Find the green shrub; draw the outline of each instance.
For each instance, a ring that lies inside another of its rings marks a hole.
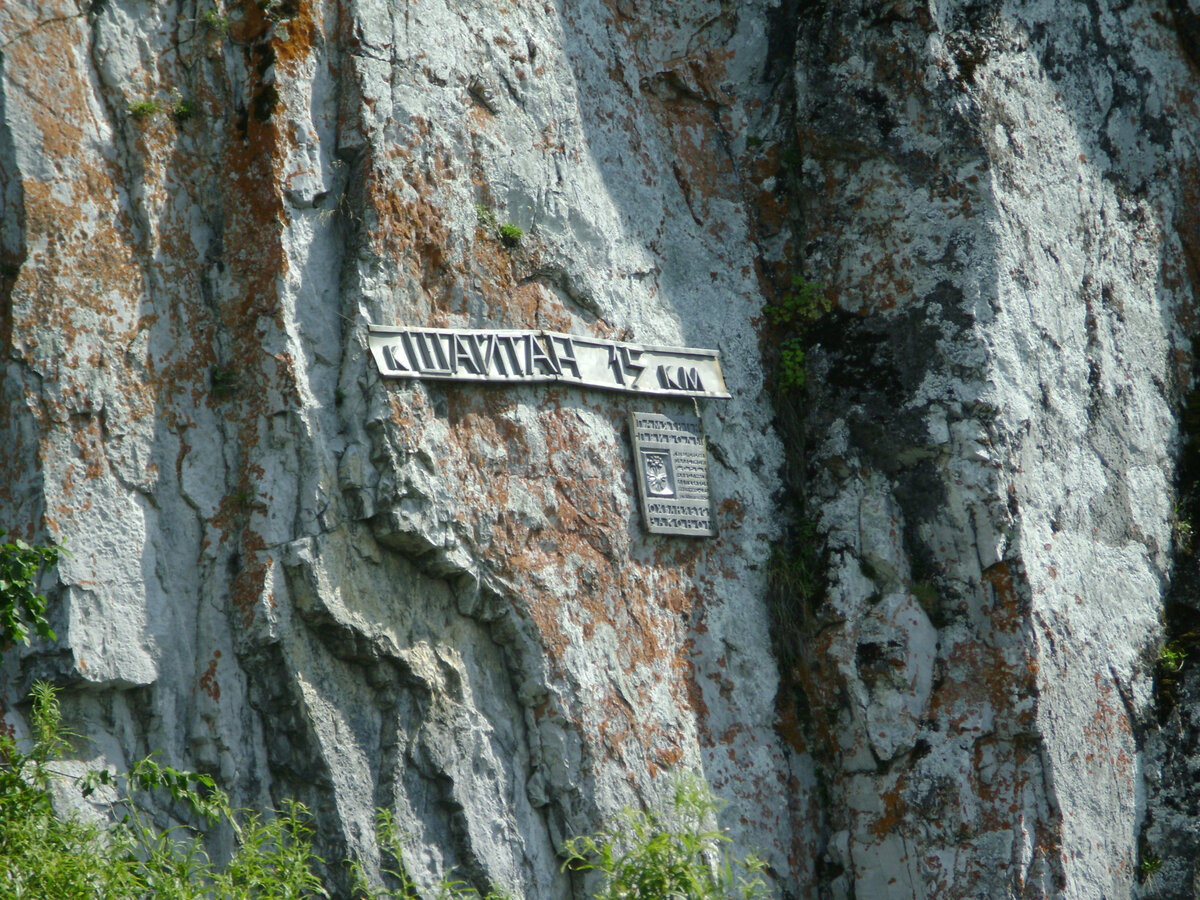
[[[129,844],[114,835],[112,841],[102,828],[74,817],[58,818],[50,802],[48,763],[59,756],[67,744],[61,730],[61,714],[53,689],[43,682],[34,685],[30,720],[33,733],[32,748],[24,752],[13,737],[0,732],[0,881],[10,898],[73,897],[118,898],[132,895],[137,880],[125,859],[129,854]]]
[[[140,761],[128,773],[94,772],[76,782],[87,797],[103,784],[116,792],[110,806],[119,819],[107,826],[84,822],[77,815],[55,816],[50,800],[51,763],[71,745],[64,734],[55,689],[44,683],[35,684],[31,699],[32,748],[23,751],[15,739],[0,732],[0,881],[6,898],[68,898],[186,900],[205,898],[231,900],[298,900],[328,896],[313,868],[322,861],[313,854],[307,812],[301,804],[291,801],[269,816],[234,810],[209,776],[161,765],[150,758]],[[235,833],[236,850],[226,866],[213,865],[199,832],[185,826],[161,830],[144,814],[140,794],[163,793],[209,821],[225,821]]]
[[[84,821],[76,814],[56,815],[51,802],[51,764],[71,748],[72,734],[64,732],[56,688],[38,681],[32,689],[30,717],[32,738],[26,750],[12,735],[0,732],[0,897],[75,900],[309,900],[329,896],[316,870],[324,861],[314,854],[308,812],[302,804],[289,799],[269,814],[234,809],[209,775],[176,769],[147,756],[125,773],[97,770],[73,781],[83,796],[108,805],[111,820],[101,824]],[[565,842],[566,866],[599,872],[604,880],[596,900],[757,900],[771,896],[761,876],[765,865],[753,855],[738,859],[729,854],[727,836],[714,825],[722,804],[699,777],[682,777],[676,782],[672,805],[666,812],[624,811],[610,828]],[[57,563],[59,547],[36,548],[20,540],[0,546],[0,623],[7,641],[28,639],[29,626],[41,637],[54,637],[44,617],[46,600],[32,590],[41,566]],[[420,900],[420,895],[403,862],[403,840],[390,813],[378,812],[377,839],[384,856],[383,886],[372,886],[360,861],[349,862],[357,896],[366,900]],[[191,816],[227,826],[235,836],[235,851],[225,866],[213,864],[203,832],[187,824],[163,829],[146,812],[151,794],[168,799]],[[507,900],[509,893],[492,885],[486,895],[449,875],[436,887],[436,900]]]
[[[671,806],[666,812],[625,810],[612,825],[592,835],[571,839],[563,846],[568,860],[563,866],[598,872],[604,880],[595,900],[747,900],[771,896],[762,876],[765,863],[751,855],[739,860],[729,853],[727,834],[711,825],[724,804],[715,797],[705,781],[692,775],[677,780]]]

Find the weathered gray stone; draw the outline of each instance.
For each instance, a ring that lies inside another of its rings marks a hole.
[[[123,764],[157,747],[168,762],[213,771],[240,804],[303,799],[320,819],[326,854],[378,859],[372,812],[387,806],[415,841],[408,863],[422,886],[449,872],[529,898],[583,896],[584,884],[560,871],[557,846],[624,805],[661,799],[673,768],[699,769],[735,807],[727,820],[738,848],[760,847],[788,897],[1115,897],[1154,892],[1136,878],[1148,851],[1194,832],[1194,684],[1154,732],[1153,666],[1171,565],[1176,411],[1190,379],[1200,193],[1195,89],[1200,13],[1193,3],[968,2],[667,4],[345,0],[226,4],[227,36],[192,2],[21,0],[0,9],[0,528],[69,547],[53,590],[57,645],[6,652],[0,672],[5,724],[23,728],[17,702],[35,676],[60,683],[73,727],[95,741],[66,765]],[[731,400],[654,406],[703,417],[719,536],[702,542],[644,534],[636,508],[626,418],[639,399],[561,388],[399,384],[380,378],[366,351],[367,324],[530,329],[720,350]],[[807,390],[769,402],[761,308],[798,273],[822,284],[833,308],[807,327]],[[768,559],[790,522],[782,487],[799,488],[818,533],[823,585],[787,601],[796,633],[769,633]],[[1155,896],[1187,896],[1194,871],[1170,860]],[[504,247],[490,220],[522,228],[520,246]],[[149,98],[163,109],[137,118],[130,106]]]
[[[375,3],[230,4],[228,37],[202,23],[203,8],[116,0],[86,11],[50,0],[0,10],[4,294],[7,368],[4,392],[4,526],[72,548],[58,575],[59,646],[5,656],[5,698],[17,698],[35,674],[53,675],[99,750],[88,758],[120,764],[158,746],[170,763],[214,770],[239,803],[263,804],[294,794],[315,809],[330,858],[349,851],[374,861],[373,809],[389,806],[419,846],[408,860],[422,885],[449,872],[534,898],[570,895],[555,846],[625,804],[661,797],[677,767],[700,768],[740,811],[729,821],[742,846],[760,845],[789,883],[790,811],[775,801],[790,779],[782,742],[772,732],[776,680],[762,603],[780,455],[757,361],[755,217],[724,147],[759,115],[765,5],[734,14],[711,2],[649,28],[598,3],[564,8]],[[722,537],[704,544],[645,536],[637,520],[625,422],[632,400],[576,391],[389,384],[377,376],[365,352],[366,323],[534,328],[722,350],[740,400],[700,411],[724,462],[712,475]],[[479,222],[478,205],[525,230],[520,248],[507,250]],[[165,109],[136,119],[129,107],[149,97]],[[176,95],[194,104],[191,119],[167,115]]]

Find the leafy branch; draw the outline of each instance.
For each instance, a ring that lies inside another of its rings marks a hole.
[[[43,567],[53,567],[59,560],[61,548],[53,546],[39,547],[31,545],[19,538],[0,544],[0,650],[16,643],[30,645],[30,628],[37,637],[52,641],[57,638],[45,615],[48,600],[36,588]],[[6,533],[0,529],[0,537]]]

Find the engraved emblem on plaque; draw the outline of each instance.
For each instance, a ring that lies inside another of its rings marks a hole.
[[[646,492],[651,495],[669,497],[675,496],[674,482],[669,454],[643,451],[642,454]]]
[[[715,535],[708,481],[706,444],[699,418],[694,416],[633,412],[631,416],[631,430],[636,473],[643,520],[650,533],[702,537]]]

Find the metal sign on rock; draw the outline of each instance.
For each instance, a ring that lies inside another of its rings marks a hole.
[[[370,325],[369,347],[381,374],[389,377],[509,383],[554,383],[655,395],[720,398],[729,398],[717,351],[644,345],[546,331],[463,329],[397,328]]]
[[[716,535],[709,490],[706,445],[700,421],[696,416],[631,412],[631,427],[634,462],[644,522],[650,533],[704,537]]]

